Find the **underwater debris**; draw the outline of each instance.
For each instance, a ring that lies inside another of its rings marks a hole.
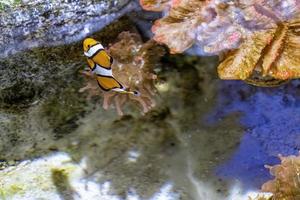
[[[265,82],[272,80],[286,80],[300,77],[300,70],[298,70],[300,62],[300,52],[299,48],[300,42],[300,4],[297,0],[283,1],[258,0],[242,1],[194,0],[189,1],[185,0],[172,1],[168,3],[171,6],[164,6],[159,4],[159,0],[146,1],[141,1],[141,5],[146,9],[151,9],[156,12],[155,4],[164,9],[165,16],[154,23],[152,29],[156,41],[166,44],[170,49],[171,53],[180,53],[195,45],[198,47],[198,54],[205,55],[219,55],[223,58],[225,58],[218,68],[218,72],[221,79],[237,79],[246,80],[251,83],[261,82],[263,87]]]
[[[156,77],[153,70],[159,63],[160,58],[165,52],[163,48],[157,45],[157,43],[151,40],[145,43],[144,44],[139,34],[127,32],[122,32],[118,37],[117,42],[112,45],[107,50],[114,59],[112,66],[113,76],[124,86],[133,90],[139,91],[140,95],[137,96],[129,94],[121,94],[113,91],[103,92],[98,86],[95,80],[87,79],[89,80],[86,86],[80,89],[80,93],[88,89],[88,97],[103,95],[103,108],[108,109],[113,102],[119,115],[123,115],[122,108],[127,101],[131,101],[140,104],[143,113],[147,112],[154,107],[156,103],[154,98],[156,90],[154,84]],[[92,76],[85,72],[83,73],[91,77]]]
[[[53,168],[52,170],[51,168],[51,176],[52,180],[57,192],[61,198],[62,199],[70,200],[74,199],[73,197],[75,194],[78,195],[77,193],[72,187],[70,183],[69,176],[66,169]]]
[[[291,200],[300,199],[300,152],[298,156],[291,155],[293,156],[282,157],[284,156],[279,155],[280,161],[281,159],[281,164],[280,164],[273,166],[267,166],[265,167],[269,168],[271,174],[276,177],[274,179],[267,182],[262,185],[262,191],[265,192],[271,192],[273,195],[272,199],[278,199]]]

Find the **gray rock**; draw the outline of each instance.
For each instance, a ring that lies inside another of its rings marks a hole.
[[[54,1],[48,0],[34,0],[29,2],[25,1],[20,5],[3,10],[0,14],[0,27],[1,31],[0,40],[0,57],[5,57],[16,52],[41,46],[49,46],[66,44],[80,40],[88,35],[98,31],[115,20],[138,7],[137,1],[125,0],[71,0],[67,1],[63,0],[58,0]]]

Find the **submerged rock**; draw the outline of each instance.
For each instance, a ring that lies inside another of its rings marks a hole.
[[[35,0],[29,2],[25,1],[21,4],[14,7],[8,8],[0,12],[0,27],[1,31],[0,40],[0,57],[5,57],[13,53],[23,50],[35,47],[59,45],[66,44],[80,40],[92,33],[98,31],[123,15],[131,11],[137,7],[137,5],[134,1],[126,0],[92,0],[84,1],[80,0],[74,1],[66,1],[60,0],[52,1],[48,0],[44,1],[39,0]]]

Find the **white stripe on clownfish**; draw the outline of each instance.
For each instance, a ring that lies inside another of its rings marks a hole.
[[[109,77],[114,78],[112,74],[112,69],[107,69],[96,64],[96,65],[92,72],[96,74],[97,75]],[[128,94],[133,94],[131,95],[139,96],[140,94],[139,92],[135,91],[127,91],[126,88],[113,88],[112,91]]]
[[[112,69],[111,68],[109,69],[102,67],[97,64],[96,65],[92,72],[98,75],[107,76],[113,77],[112,73]]]
[[[95,45],[90,48],[89,49],[87,52],[84,52],[84,55],[88,57],[93,57],[95,53],[99,51],[100,50],[104,49],[104,47],[99,43]]]

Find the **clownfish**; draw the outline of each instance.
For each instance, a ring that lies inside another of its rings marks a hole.
[[[139,95],[139,91],[131,91],[127,88],[124,87],[120,82],[115,79],[112,73],[112,69],[111,67],[113,63],[113,58],[107,53],[102,45],[97,41],[91,38],[86,38],[83,43],[83,46],[84,54],[87,58],[87,61],[90,69],[96,76],[97,81],[100,88],[105,91],[113,91],[121,93],[130,94],[137,96]]]

